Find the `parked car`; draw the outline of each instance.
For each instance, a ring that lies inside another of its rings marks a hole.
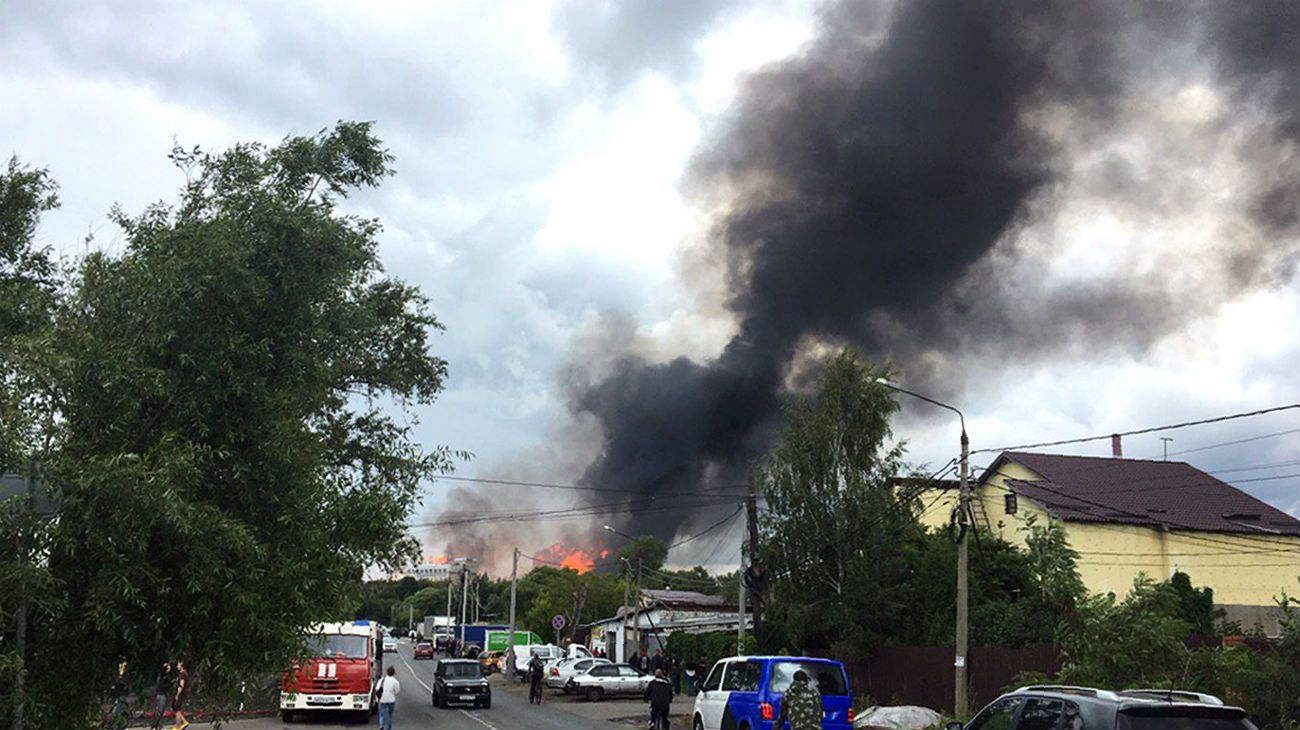
[[[1053,730],[1060,727],[1070,730],[1256,730],[1243,708],[1226,706],[1218,697],[1194,692],[1168,689],[1138,689],[1115,692],[1095,688],[1052,685],[1025,686],[1003,695],[985,707],[965,726],[957,722],[949,723],[946,730]]]
[[[714,665],[701,685],[692,712],[692,729],[697,730],[716,730],[739,727],[768,728],[779,713],[781,698],[792,682],[795,672],[803,670],[821,694],[824,715],[822,727],[833,730],[848,730],[852,728],[854,715],[848,681],[842,664],[835,660],[805,657],[767,656],[738,657],[722,659]]]
[[[604,663],[594,665],[584,672],[573,676],[570,681],[570,692],[584,697],[590,701],[598,701],[607,696],[625,694],[642,695],[652,677],[627,664]]]
[[[415,644],[413,652],[413,658],[417,660],[420,659],[433,659],[435,656],[435,648],[433,642],[426,640],[420,640]]]
[[[432,702],[435,707],[447,708],[452,702],[469,703],[476,707],[491,708],[491,688],[477,660],[461,659],[441,659],[435,668],[432,692]]]
[[[480,665],[486,675],[501,671],[501,664],[503,652],[499,651],[490,651],[480,654],[479,659]]]
[[[573,691],[569,684],[573,677],[587,671],[597,664],[610,664],[609,660],[598,658],[567,658],[550,665],[545,677],[546,687],[562,690],[567,694]]]

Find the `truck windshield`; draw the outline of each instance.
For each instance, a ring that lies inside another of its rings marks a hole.
[[[796,671],[802,670],[809,676],[809,684],[823,695],[848,695],[843,672],[838,664],[814,662],[779,661],[772,664],[769,687],[772,692],[784,693],[789,687]]]
[[[306,656],[322,658],[350,658],[363,659],[367,657],[368,637],[352,635],[326,634],[309,637],[307,641]]]
[[[1117,726],[1119,730],[1256,730],[1255,726],[1239,711],[1223,710],[1207,712],[1196,708],[1190,711],[1180,711],[1180,708],[1162,709],[1161,711],[1119,712]]]
[[[477,678],[481,676],[481,668],[479,664],[475,663],[453,663],[447,665],[444,672],[444,676],[448,678]]]

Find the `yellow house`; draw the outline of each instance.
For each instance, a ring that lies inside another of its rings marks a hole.
[[[1283,594],[1300,595],[1300,521],[1187,463],[1177,462],[1013,452],[1003,452],[972,486],[972,512],[977,529],[989,531],[1014,544],[1024,545],[1024,519],[1033,514],[1041,522],[1058,521],[1064,528],[1071,547],[1079,553],[1078,568],[1089,591],[1124,596],[1139,573],[1160,581],[1178,570],[1189,574],[1195,585],[1212,587],[1216,604],[1246,628],[1258,627],[1270,635],[1277,634],[1276,598]],[[922,522],[936,528],[947,524],[956,502],[956,489],[949,483],[922,496]]]

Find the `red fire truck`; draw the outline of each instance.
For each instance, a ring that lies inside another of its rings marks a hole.
[[[296,714],[304,710],[358,713],[373,713],[377,708],[373,698],[372,689],[382,675],[382,639],[374,622],[362,621],[321,624],[309,632],[307,648],[302,661],[283,675],[281,682],[280,709],[284,723],[292,722]]]

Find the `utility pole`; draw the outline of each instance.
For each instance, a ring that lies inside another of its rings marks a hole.
[[[414,624],[413,619],[413,605],[408,605],[408,631],[413,628]]]
[[[961,426],[960,445],[960,477],[957,509],[954,518],[956,523],[958,558],[956,585],[956,618],[954,671],[955,687],[954,713],[959,717],[966,717],[968,713],[967,667],[968,641],[968,529],[976,529],[974,524],[968,524],[971,496],[969,486],[969,444],[963,413],[957,408],[919,393],[905,389],[883,377],[877,377],[874,382],[893,391],[902,393],[953,412],[958,415]],[[1121,455],[1118,435],[1114,435],[1112,440],[1116,458]]]
[[[1168,446],[1170,442],[1174,440],[1172,437],[1160,437],[1160,439],[1163,443],[1163,451],[1164,453],[1163,458],[1164,462],[1168,460]]]
[[[744,578],[746,568],[745,563],[744,545],[742,544],[740,563],[738,573],[738,609],[737,618],[738,622],[737,631],[737,654],[744,654],[745,613],[746,595],[746,588]]]
[[[634,621],[635,634],[637,643],[637,651],[639,652],[641,648],[640,613],[641,604],[642,566],[642,559],[639,555],[638,560],[636,578],[636,589],[634,599],[635,604]]]
[[[573,617],[570,627],[569,637],[571,643],[576,637],[577,626],[578,627],[588,591],[588,585],[584,583],[580,587],[574,594],[575,601]]]
[[[754,476],[748,481],[748,493],[746,501],[746,512],[748,532],[749,570],[748,572],[751,594],[753,631],[755,635],[755,646],[760,645],[762,634],[762,613],[764,578],[763,570],[758,557],[759,550],[757,506],[757,486]]]
[[[965,430],[963,417],[962,421],[958,517],[958,564],[957,569],[956,644],[954,666],[955,690],[954,712],[957,717],[965,718],[968,712],[967,703],[968,605],[968,550],[967,517],[970,513],[969,505],[971,497],[969,489],[968,474],[969,440]]]
[[[459,636],[460,645],[463,649],[464,643],[464,638],[465,622],[468,603],[468,582],[469,576],[468,567],[468,563],[462,563],[461,569],[462,583],[462,604],[460,617]]]
[[[506,650],[507,663],[509,671],[508,676],[512,676],[515,670],[514,647],[516,624],[516,609],[518,568],[520,552],[516,546],[513,552],[513,559],[511,577],[509,620],[508,643]]]
[[[628,630],[629,596],[630,565],[624,559],[625,568],[622,613],[622,630],[619,637],[619,643],[615,652],[615,661],[621,663],[626,661],[625,656]]]

